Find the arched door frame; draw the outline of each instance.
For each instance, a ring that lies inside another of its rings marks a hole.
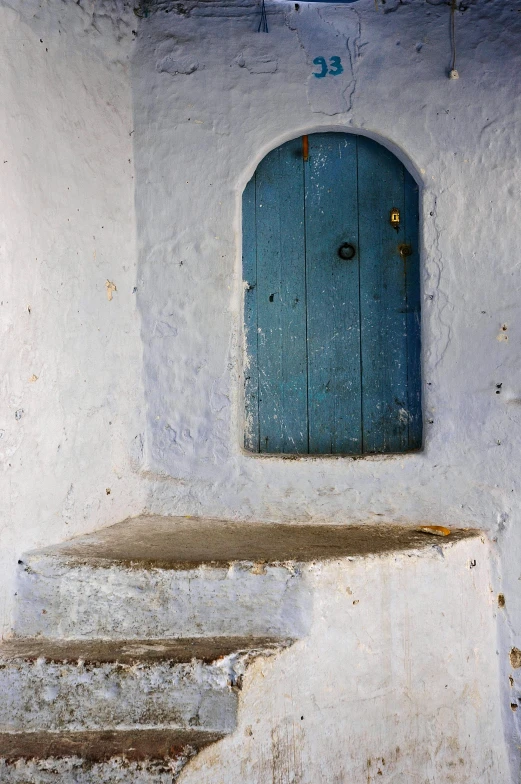
[[[404,169],[414,181],[418,189],[418,204],[419,213],[421,217],[422,197],[421,188],[422,180],[417,168],[412,164],[410,159],[399,146],[392,141],[377,134],[369,133],[363,129],[324,126],[311,129],[307,129],[307,135],[326,133],[348,134],[373,140],[376,144],[388,151],[403,165]],[[239,212],[242,219],[242,210],[243,184],[246,179],[246,185],[260,165],[272,151],[278,149],[289,141],[299,139],[303,134],[288,133],[271,143],[268,148],[264,148],[256,157],[255,163],[249,165],[241,180],[239,188]],[[241,399],[239,408],[238,427],[241,442],[244,435],[245,420],[244,399],[244,391],[241,384]],[[241,337],[243,374],[247,368],[246,341],[243,318],[241,318],[242,333]],[[257,453],[245,450],[248,455],[259,455],[269,457],[289,457],[293,456],[282,453],[277,454],[270,451]],[[420,218],[419,222],[418,249],[418,269],[421,270],[421,231],[422,221]],[[242,232],[240,232],[241,240],[239,248],[239,265],[241,272],[240,279],[242,283],[242,251],[243,241]],[[313,457],[326,457],[329,455],[312,453]],[[241,315],[245,311],[241,307]],[[245,286],[241,285],[242,292]]]

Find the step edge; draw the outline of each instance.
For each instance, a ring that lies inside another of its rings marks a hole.
[[[88,665],[105,664],[136,666],[142,664],[148,666],[163,663],[172,663],[182,665],[196,662],[209,667],[230,657],[275,652],[288,647],[296,642],[296,638],[287,636],[229,637],[143,638],[118,640],[114,638],[89,638],[33,637],[14,636],[0,643],[0,666],[20,661],[35,662],[42,660],[47,663],[66,664],[74,665],[80,662]],[[180,643],[187,648],[176,655],[174,650],[158,650],[170,646],[176,646]],[[140,647],[148,649],[145,651],[123,650]],[[58,650],[67,646],[71,649],[68,653]],[[211,649],[205,653],[204,648],[206,644]],[[192,644],[195,650],[188,650]],[[28,652],[27,647],[34,649]]]
[[[201,558],[164,558],[149,555],[145,557],[104,556],[98,552],[89,553],[88,548],[114,547],[105,538],[107,533],[147,518],[140,517],[128,519],[111,526],[52,545],[27,551],[19,558],[19,565],[29,569],[39,563],[47,562],[67,566],[90,566],[94,568],[107,568],[115,566],[133,569],[142,568],[166,571],[190,571],[202,569],[219,569],[242,568],[247,571],[259,564],[269,567],[298,567],[315,562],[334,561],[345,558],[362,558],[418,549],[427,549],[436,537],[429,535],[437,526],[419,523],[413,526],[398,524],[354,524],[350,525],[334,524],[315,524],[249,523],[241,525],[254,529],[295,529],[295,533],[304,528],[315,534],[321,529],[367,536],[368,542],[360,552],[330,552],[321,556],[319,545],[310,546],[307,555],[265,557],[261,554],[244,557]],[[468,527],[452,527],[448,536],[436,538],[438,544],[447,545],[466,539],[485,535],[480,529]],[[241,524],[231,521],[202,519],[222,526],[229,525],[237,529]],[[87,552],[81,554],[71,549],[82,545],[87,546]],[[188,519],[174,517],[160,519],[174,521]],[[394,538],[401,536],[405,539]]]
[[[172,730],[141,729],[134,730],[50,731],[0,732],[0,760],[7,761],[15,760],[73,758],[104,762],[121,757],[139,760],[156,759],[164,759],[169,757],[168,750],[174,751],[169,758],[189,757],[211,744],[223,739],[230,731],[176,729]],[[136,743],[137,747],[142,742],[160,744],[148,755],[144,746],[137,750],[129,743]],[[24,741],[29,744],[29,748],[24,749],[20,746]],[[38,753],[38,745],[42,752],[49,751],[49,753]],[[11,748],[6,748],[7,741],[11,744]],[[76,748],[71,747],[76,742]]]

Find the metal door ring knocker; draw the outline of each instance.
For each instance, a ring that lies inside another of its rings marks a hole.
[[[356,253],[356,249],[354,245],[350,243],[343,243],[338,250],[338,255],[341,259],[346,260],[351,260],[355,257]]]
[[[404,258],[405,258],[412,255],[413,251],[411,245],[409,244],[401,244],[399,245],[398,246],[398,250],[403,259]]]

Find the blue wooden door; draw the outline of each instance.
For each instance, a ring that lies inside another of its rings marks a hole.
[[[351,134],[325,133],[308,136],[308,153],[304,161],[302,138],[293,140],[272,151],[261,163],[243,194],[243,276],[245,284],[245,325],[247,358],[245,372],[245,447],[252,452],[295,454],[358,454],[407,451],[421,447],[422,430],[420,390],[420,296],[418,232],[418,187],[409,173],[390,151],[370,139]]]

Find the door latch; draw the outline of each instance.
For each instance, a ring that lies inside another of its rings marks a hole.
[[[390,225],[398,231],[400,223],[400,211],[396,208],[392,208],[390,212]]]

